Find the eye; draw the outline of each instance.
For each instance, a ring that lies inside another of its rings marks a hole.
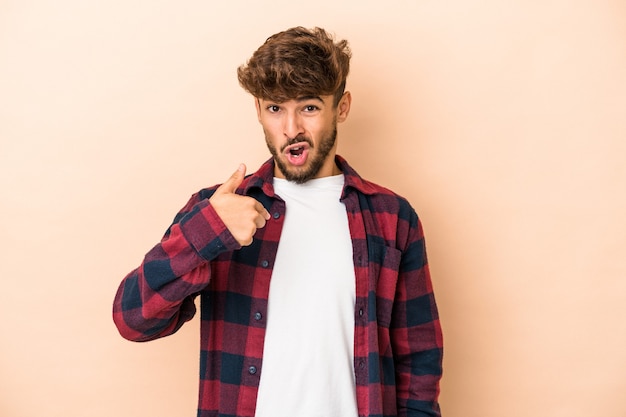
[[[319,107],[315,105],[307,105],[304,107],[304,111],[307,112],[313,112],[319,110]]]
[[[275,113],[279,111],[280,110],[279,106],[275,105],[269,105],[265,108],[271,113]]]

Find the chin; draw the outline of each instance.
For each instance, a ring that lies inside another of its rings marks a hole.
[[[280,171],[286,180],[300,184],[302,184],[310,180],[315,178],[319,172],[319,168],[312,166],[310,162],[301,167],[295,168],[291,168],[287,167],[284,163],[277,163]]]

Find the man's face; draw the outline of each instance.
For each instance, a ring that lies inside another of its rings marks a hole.
[[[262,99],[257,99],[256,104],[259,121],[263,127],[267,145],[275,161],[275,176],[299,183],[303,183],[311,179],[334,175],[340,173],[334,162],[336,150],[337,123],[345,120],[349,111],[351,98],[349,93],[345,93],[338,105],[334,106],[334,95],[316,96],[306,96],[280,103]]]

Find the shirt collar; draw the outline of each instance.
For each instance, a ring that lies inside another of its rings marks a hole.
[[[274,159],[270,158],[253,174],[247,177],[243,189],[244,194],[249,195],[253,188],[260,188],[268,197],[276,197],[273,186],[274,166]],[[336,155],[334,160],[344,175],[345,179],[344,189],[342,195],[343,199],[346,195],[349,188],[354,188],[362,193],[370,195],[376,193],[377,189],[373,184],[368,181],[363,179],[347,162],[343,157]]]

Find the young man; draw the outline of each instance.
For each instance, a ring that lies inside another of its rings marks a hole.
[[[243,163],[225,183],[196,193],[176,217],[163,238],[146,256],[142,264],[122,281],[115,299],[113,317],[121,335],[130,340],[145,341],[173,334],[196,313],[194,299],[200,295],[201,335],[199,417],[235,416],[278,417],[440,416],[438,397],[442,355],[442,336],[428,268],[422,229],[416,214],[407,201],[388,190],[361,178],[336,152],[337,125],[348,118],[352,95],[344,90],[349,68],[350,52],[346,41],[335,42],[323,29],[308,30],[298,27],[271,36],[237,72],[241,86],[254,96],[257,113],[272,158],[247,178]]]

